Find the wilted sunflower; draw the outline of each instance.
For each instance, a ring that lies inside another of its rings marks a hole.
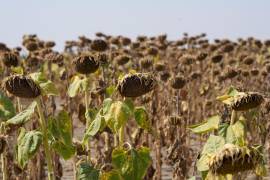
[[[46,59],[54,63],[60,64],[63,63],[64,57],[62,54],[56,52],[52,52],[50,53],[49,53],[45,55],[45,59]]]
[[[264,99],[262,95],[256,92],[250,92],[246,93],[241,93],[235,97],[233,103],[231,105],[232,109],[238,111],[246,111],[250,109],[258,107],[262,103]]]
[[[91,44],[91,49],[95,50],[96,51],[104,51],[108,48],[108,44],[106,43],[107,42],[101,39],[95,39],[97,40],[93,40],[93,42]]]
[[[186,79],[182,76],[177,76],[171,79],[171,87],[174,89],[180,89],[184,87],[186,83]]]
[[[18,97],[25,98],[34,98],[38,97],[41,93],[41,90],[39,86],[29,77],[22,75],[16,75],[8,77],[5,81],[4,84],[5,89],[10,93]]]
[[[253,147],[239,147],[235,145],[231,144],[225,144],[223,148],[213,156],[211,158],[209,164],[210,171],[214,174],[220,175],[231,174],[255,169],[257,164],[262,162],[263,158],[259,150]]]
[[[211,58],[211,59],[213,63],[218,63],[222,61],[223,57],[223,55],[219,54],[215,55]]]
[[[159,71],[164,71],[166,68],[165,64],[161,63],[156,63],[154,66],[154,68],[155,70],[161,72]]]
[[[155,88],[156,82],[156,81],[151,74],[145,73],[137,73],[133,74],[128,74],[123,77],[119,82],[117,86],[117,88],[120,94],[125,97],[138,97],[143,95],[151,91]]]
[[[38,44],[38,43],[34,41],[30,41],[26,43],[25,46],[28,51],[33,51],[37,50],[39,45]]]
[[[123,54],[124,55],[119,55],[115,57],[115,61],[116,61],[118,65],[124,65],[130,61],[131,57],[127,55]]]
[[[15,53],[9,52],[5,52],[0,54],[0,59],[4,64],[6,67],[17,66],[18,66],[19,62],[19,58],[18,57]]]
[[[80,73],[83,74],[87,74],[94,73],[99,67],[99,62],[93,57],[95,56],[87,55],[81,55],[77,57],[73,60],[73,62],[75,66],[75,70]]]
[[[151,67],[153,64],[153,60],[149,57],[145,58],[143,58],[140,62],[140,64],[143,69],[147,69]]]

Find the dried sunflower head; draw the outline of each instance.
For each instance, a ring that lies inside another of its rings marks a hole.
[[[211,59],[213,63],[218,63],[222,61],[223,57],[223,55],[219,54],[215,55],[211,58]]]
[[[4,64],[6,67],[17,66],[18,66],[19,62],[19,58],[18,57],[15,53],[9,52],[5,52],[0,54],[0,59]]]
[[[108,48],[108,44],[106,43],[107,42],[101,39],[95,39],[97,40],[93,40],[93,42],[91,44],[91,49],[95,50],[96,51],[104,51]]]
[[[165,64],[160,63],[156,63],[154,67],[156,71],[160,71],[158,72],[163,71],[167,68],[166,67]]]
[[[41,90],[39,86],[29,77],[22,75],[15,75],[9,77],[5,80],[4,85],[5,89],[10,93],[18,97],[25,98],[35,98],[41,95]]]
[[[46,59],[54,63],[60,64],[63,63],[64,57],[62,54],[56,52],[52,52],[50,53],[49,53],[45,55],[45,59]]]
[[[48,41],[44,43],[45,48],[52,48],[57,44],[53,41]]]
[[[39,46],[37,42],[33,41],[30,41],[26,43],[25,46],[28,51],[33,51],[37,50]]]
[[[240,93],[234,97],[234,100],[232,104],[231,105],[232,109],[238,111],[246,111],[250,109],[258,107],[262,103],[264,99],[262,95],[256,92],[249,92],[247,93]]]
[[[198,61],[202,61],[206,59],[208,55],[207,53],[202,52],[198,54],[196,58]]]
[[[130,60],[131,59],[130,56],[123,54],[124,55],[119,55],[115,57],[115,61],[116,61],[118,65],[123,65],[127,64]]]
[[[184,87],[186,83],[186,79],[182,76],[177,76],[171,79],[171,87],[174,89],[180,89]]]
[[[171,75],[169,71],[164,71],[160,73],[160,78],[163,82],[167,82]]]
[[[128,74],[123,77],[119,82],[117,86],[117,88],[120,94],[125,97],[138,97],[143,95],[151,91],[155,88],[156,84],[156,81],[152,75],[147,73],[137,73],[133,74]]]
[[[99,63],[93,56],[89,55],[81,55],[77,57],[73,60],[73,62],[75,66],[75,70],[80,73],[83,74],[87,74],[94,73],[99,67]]]
[[[239,147],[235,145],[231,144],[225,144],[223,148],[221,150],[211,157],[209,164],[210,171],[214,174],[222,175],[229,174],[234,174],[240,172],[251,170],[255,169],[257,164],[262,162],[263,158],[261,154],[258,149],[251,147]]]
[[[149,57],[147,58],[143,58],[140,62],[140,64],[143,69],[147,69],[151,67],[153,64],[153,60]]]

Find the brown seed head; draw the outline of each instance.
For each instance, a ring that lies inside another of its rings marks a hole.
[[[184,77],[182,76],[177,76],[171,79],[171,87],[174,89],[180,89],[184,87],[186,83],[186,81]]]
[[[256,108],[256,107],[260,106],[260,105],[264,100],[263,96],[261,94],[254,92],[250,92],[246,93],[242,93],[236,96],[234,100],[234,101],[231,106],[233,110],[240,111],[246,111],[250,109]]]
[[[15,53],[9,52],[4,52],[0,54],[0,61],[2,61],[6,67],[17,66],[18,66],[19,62],[19,58],[18,57]]]
[[[123,77],[119,82],[117,86],[117,88],[120,94],[125,97],[138,97],[143,95],[151,91],[155,88],[156,84],[156,81],[152,75],[147,73],[138,73],[134,74],[128,74]]]
[[[81,55],[79,56],[75,58],[74,57],[73,63],[75,66],[75,70],[80,73],[83,74],[88,74],[96,72],[99,67],[99,62],[93,57],[95,56],[87,55]]]
[[[231,144],[225,144],[223,148],[217,153],[213,156],[211,158],[209,164],[210,171],[214,174],[221,175],[230,174],[234,174],[240,172],[251,170],[254,170],[257,164],[262,161],[262,158],[258,150],[254,149],[250,147],[239,147],[235,145]]]
[[[108,47],[107,43],[103,40],[101,39],[95,39],[91,44],[91,49],[97,51],[105,51]]]
[[[39,86],[29,77],[21,75],[15,75],[9,77],[5,80],[4,85],[5,89],[10,93],[18,97],[25,98],[35,98],[41,95],[41,90]]]

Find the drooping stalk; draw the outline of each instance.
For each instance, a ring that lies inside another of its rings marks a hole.
[[[48,139],[47,131],[47,127],[44,115],[42,110],[40,98],[36,98],[37,107],[39,116],[39,124],[40,124],[43,136],[43,142],[45,154],[46,162],[47,160],[48,172],[48,178],[49,180],[53,180],[54,178],[53,165],[51,157],[52,157],[52,154],[49,148]]]
[[[17,99],[17,103],[18,109],[17,107],[19,113],[20,112],[22,111],[20,99],[19,97],[15,98]]]
[[[119,146],[122,147],[123,143],[124,145],[125,131],[125,125],[122,125],[118,132],[119,134]],[[124,100],[125,102],[125,97]]]
[[[124,143],[124,137],[125,129],[124,124],[119,130],[119,145],[121,148]]]
[[[90,140],[91,139],[87,140],[86,144],[87,158],[87,162],[90,163],[91,161],[91,147]],[[88,112],[89,106],[89,98],[88,85],[85,91],[84,96],[85,106],[86,112]],[[89,118],[86,118],[86,130],[89,127],[90,123],[90,122]],[[88,78],[86,74],[85,76],[86,80]]]
[[[234,110],[232,110],[231,118],[230,121],[230,125],[233,125],[235,122],[237,115],[236,111]]]
[[[117,134],[114,134],[114,147],[117,147],[118,145],[118,139]]]
[[[3,180],[8,180],[7,166],[6,159],[6,151],[5,148],[1,155],[1,164],[2,176]],[[1,125],[1,134],[3,135],[5,134],[5,130],[3,125]]]

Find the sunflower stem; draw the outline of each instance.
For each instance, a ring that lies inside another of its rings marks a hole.
[[[3,180],[8,180],[7,166],[5,165],[7,165],[6,162],[6,151],[5,148],[1,155],[1,164],[2,176]],[[1,128],[1,134],[5,134],[5,129],[2,123]]]
[[[48,170],[48,178],[49,180],[53,180],[54,178],[53,165],[51,157],[52,157],[52,154],[49,148],[48,138],[47,131],[47,127],[44,115],[42,109],[41,104],[41,100],[38,98],[36,98],[37,107],[39,116],[39,124],[40,124],[43,136],[43,142],[45,154],[45,157],[47,162]]]
[[[230,125],[233,125],[235,122],[237,115],[236,111],[234,110],[233,109],[231,116]]]
[[[91,148],[90,139],[88,139],[86,143],[87,158],[86,158],[88,163],[92,162],[91,161]],[[84,96],[85,105],[86,113],[88,112],[89,106],[89,100],[88,102],[89,97],[88,90],[88,86],[85,91]],[[89,118],[86,118],[86,131],[90,125],[90,122]],[[86,74],[85,76],[86,80],[88,78]]]
[[[124,126],[122,126],[119,130],[119,145],[121,148],[124,143]]]

